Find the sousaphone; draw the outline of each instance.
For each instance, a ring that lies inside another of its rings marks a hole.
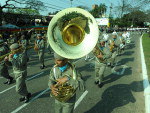
[[[54,16],[49,24],[48,29],[47,36],[48,34],[48,41],[53,50],[59,55],[69,59],[75,59],[80,58],[86,55],[91,52],[96,45],[97,41],[98,41],[99,31],[98,26],[94,17],[88,12],[82,9],[78,8],[68,8],[61,11]],[[74,87],[66,83],[59,86],[57,86],[58,90],[58,94],[59,95],[55,96],[52,94],[50,94],[56,98],[54,99],[60,100],[58,101],[64,102],[71,98],[75,93],[76,89],[72,88]]]
[[[47,36],[48,34],[48,41],[53,50],[59,55],[69,59],[75,59],[80,58],[86,55],[92,51],[96,44],[98,40],[99,32],[98,26],[96,21],[94,17],[88,12],[82,9],[78,8],[67,8],[57,13],[52,19],[49,24],[48,29]]]

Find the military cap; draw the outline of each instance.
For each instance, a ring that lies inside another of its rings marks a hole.
[[[54,53],[54,58],[58,60],[62,60],[67,59],[61,56],[56,53]]]
[[[41,37],[42,35],[41,34],[37,34],[37,37]]]
[[[15,43],[10,46],[11,51],[12,49],[16,49],[19,48],[19,44],[17,43]]]
[[[113,32],[112,35],[116,35],[117,37],[117,33],[115,32]]]

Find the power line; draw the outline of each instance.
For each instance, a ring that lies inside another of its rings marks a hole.
[[[45,6],[52,9],[61,10],[63,9],[53,8],[55,7]]]
[[[43,2],[43,3],[56,7],[63,8],[64,10],[64,7],[62,7],[55,5],[48,3]]]

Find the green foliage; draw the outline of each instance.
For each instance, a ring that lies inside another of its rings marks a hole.
[[[66,14],[59,19],[58,20],[58,25],[61,31],[62,31],[62,30],[69,21],[75,18],[79,18],[80,17],[87,22],[85,29],[85,30],[88,34],[89,32],[88,20],[90,20],[91,23],[93,21],[89,18],[80,13],[78,13],[75,11],[67,14]]]
[[[32,9],[15,9],[15,13],[19,14],[32,15],[39,15],[40,14],[39,11]]]
[[[90,12],[95,18],[102,17],[102,15],[106,13],[107,7],[105,4],[100,4],[99,6],[94,9],[93,8]]]
[[[149,53],[150,48],[149,43],[150,45],[150,39],[148,35],[149,34],[144,34],[142,38],[142,42],[144,53],[145,59],[146,63],[145,61],[146,64],[149,77],[150,80],[150,51]]]

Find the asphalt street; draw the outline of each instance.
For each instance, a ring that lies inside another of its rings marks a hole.
[[[128,45],[122,55],[116,58],[117,65],[115,69],[116,72],[112,73],[111,68],[107,68],[105,72],[104,83],[106,84],[102,88],[98,88],[94,83],[94,59],[86,62],[83,57],[74,61],[78,69],[82,74],[85,81],[86,87],[86,91],[84,92],[77,91],[77,98],[74,113],[145,113],[145,103],[143,89],[143,82],[141,72],[140,49],[139,40],[141,35],[137,33],[131,33],[132,41],[130,45]],[[54,113],[54,98],[50,97],[50,91],[48,87],[48,78],[50,70],[54,64],[53,58],[53,54],[48,54],[48,52],[46,49],[45,58],[45,62],[46,68],[42,70],[40,69],[40,65],[38,61],[38,57],[36,52],[33,49],[29,50],[30,60],[28,64],[28,76],[26,81],[27,85],[28,91],[32,93],[32,99],[27,103],[20,103],[18,99],[20,97],[15,91],[15,82],[10,85],[5,85],[2,83],[6,80],[1,77],[0,80],[0,113],[39,113]],[[12,69],[10,68],[9,72],[12,73]],[[89,57],[93,57],[91,53]]]

